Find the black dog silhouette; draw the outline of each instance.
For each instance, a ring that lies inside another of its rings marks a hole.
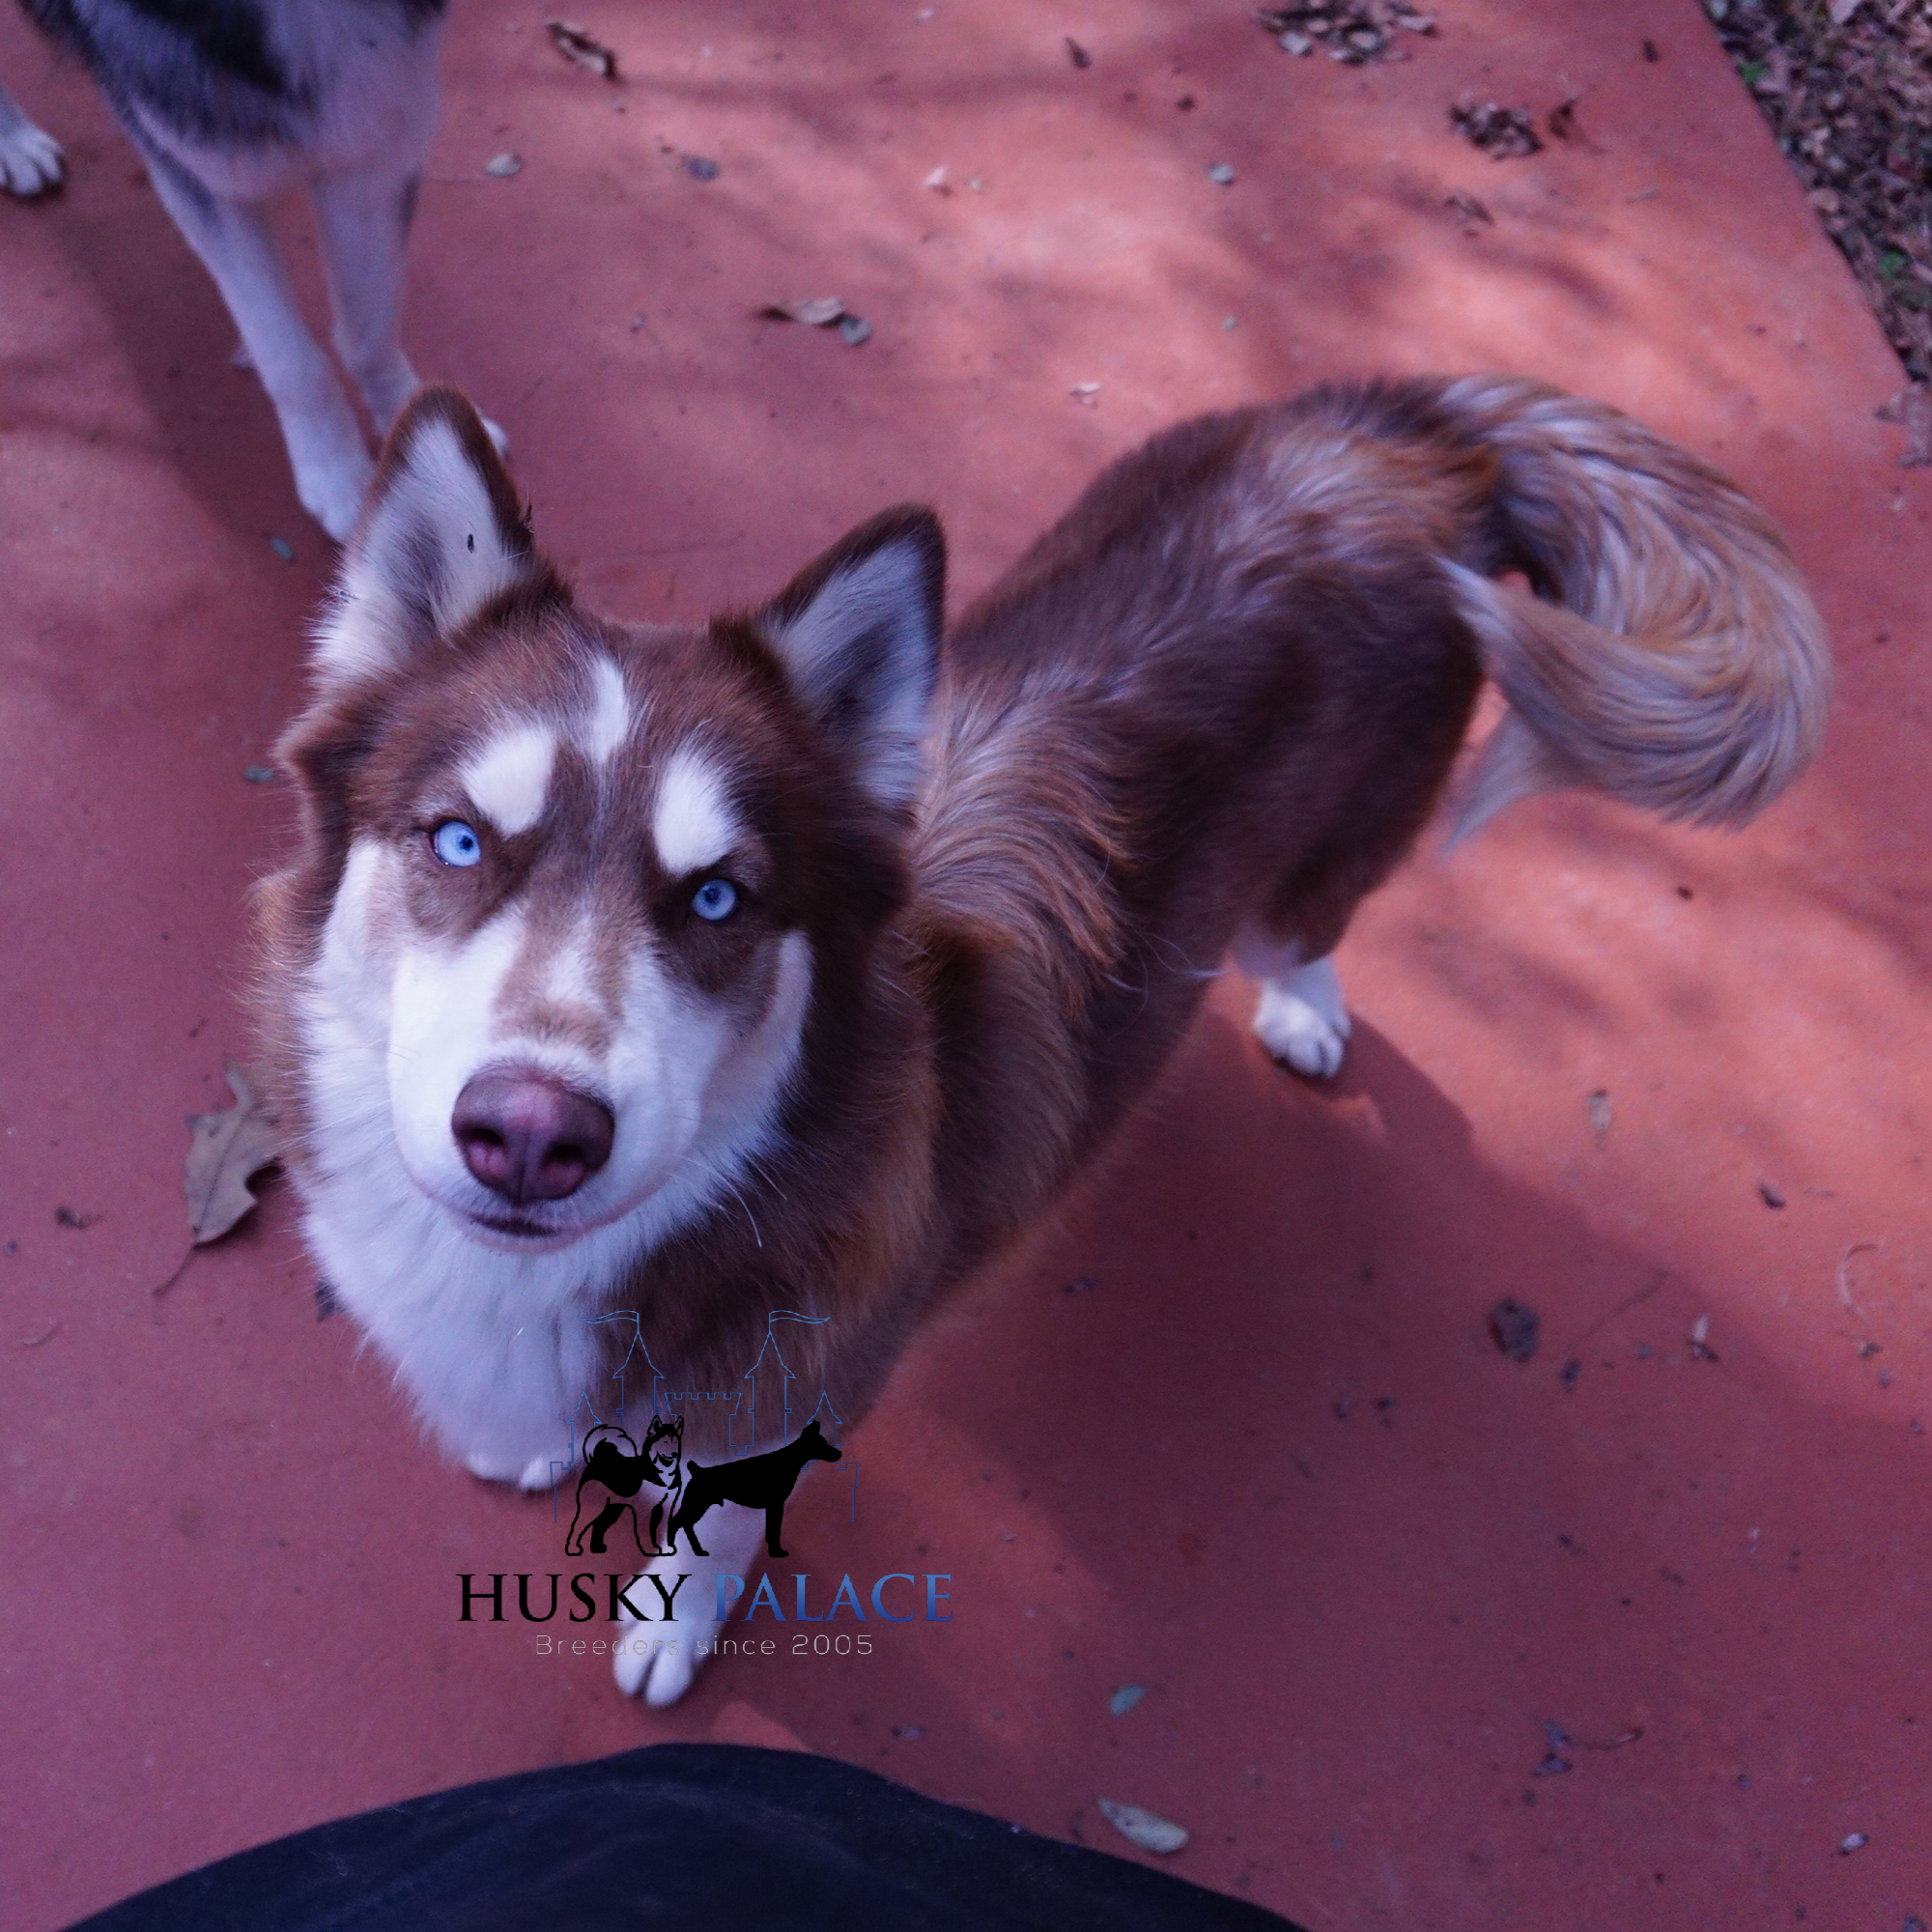
[[[621,1516],[628,1515],[640,1556],[658,1554],[658,1531],[668,1513],[674,1516],[682,1488],[682,1416],[669,1424],[654,1414],[640,1453],[627,1433],[612,1425],[598,1425],[584,1439],[584,1467],[578,1486],[576,1510],[566,1541],[566,1555],[583,1554],[582,1526],[586,1490],[596,1484],[607,1493],[604,1506],[588,1525],[588,1549],[593,1553],[606,1554],[606,1535]],[[646,1551],[632,1500],[647,1483],[661,1492],[650,1512],[650,1548]]]
[[[784,1507],[806,1461],[840,1462],[841,1451],[824,1438],[815,1420],[811,1420],[790,1444],[767,1453],[720,1465],[690,1464],[682,1500],[673,1514],[666,1542],[673,1552],[678,1532],[685,1532],[692,1554],[708,1555],[697,1540],[696,1525],[713,1506],[727,1501],[765,1510],[765,1539],[770,1557],[780,1560],[787,1555],[781,1543]]]

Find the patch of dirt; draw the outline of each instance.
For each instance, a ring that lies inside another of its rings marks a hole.
[[[1913,380],[1932,380],[1932,0],[1704,0],[1720,40],[1807,188],[1808,197],[1855,272]]]

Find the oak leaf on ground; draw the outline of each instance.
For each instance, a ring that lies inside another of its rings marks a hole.
[[[231,1061],[225,1074],[236,1103],[231,1109],[187,1117],[191,1135],[185,1179],[188,1222],[194,1245],[206,1245],[228,1233],[257,1205],[248,1185],[251,1179],[279,1160],[283,1142],[278,1126],[261,1099],[246,1069]]]

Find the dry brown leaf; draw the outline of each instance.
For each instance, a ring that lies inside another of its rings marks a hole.
[[[841,298],[835,297],[825,297],[772,303],[757,312],[762,319],[794,321],[811,327],[828,327],[838,322],[847,312]]]
[[[191,1136],[185,1179],[189,1230],[196,1246],[216,1240],[233,1229],[256,1204],[247,1184],[251,1178],[279,1159],[282,1140],[274,1121],[257,1095],[247,1070],[230,1061],[225,1074],[237,1104],[232,1109],[188,1117]]]
[[[1176,1853],[1187,1844],[1190,1835],[1184,1828],[1139,1806],[1099,1798],[1096,1806],[1115,1829],[1142,1849],[1160,1855]]]
[[[1499,1350],[1514,1362],[1526,1363],[1535,1357],[1540,1344],[1540,1318],[1532,1307],[1512,1298],[1505,1298],[1496,1304],[1490,1316],[1491,1332]]]
[[[1901,467],[1923,467],[1932,464],[1932,388],[1923,384],[1915,384],[1907,386],[1875,412],[1879,419],[1899,424],[1907,430],[1907,446],[1899,460]]]
[[[563,57],[608,79],[614,80],[618,77],[617,58],[613,50],[597,41],[582,27],[555,17],[549,17],[543,22],[553,43]]]

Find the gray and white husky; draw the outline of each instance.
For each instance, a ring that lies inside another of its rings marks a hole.
[[[302,505],[339,541],[352,529],[374,470],[364,432],[335,368],[303,321],[266,220],[265,204],[292,188],[306,188],[316,213],[333,311],[335,351],[384,435],[419,384],[398,341],[405,242],[438,112],[437,66],[444,0],[22,0],[28,16],[92,72],[146,163],[157,194],[218,286],[251,361],[275,407]]]

